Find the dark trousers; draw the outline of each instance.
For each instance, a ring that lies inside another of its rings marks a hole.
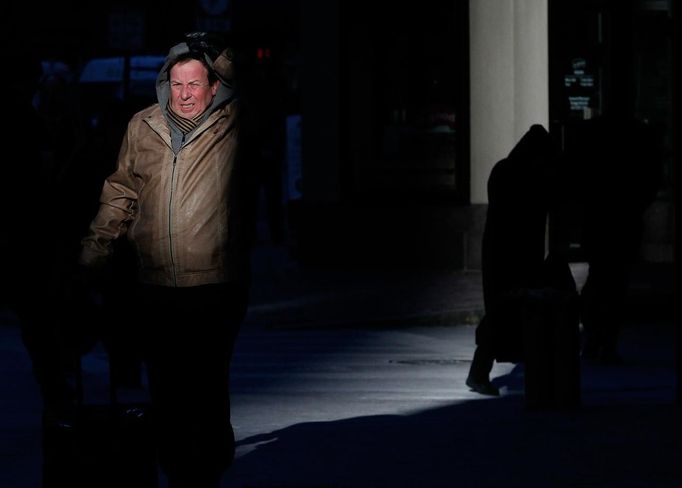
[[[586,356],[597,355],[609,356],[617,353],[617,347],[621,327],[625,317],[625,311],[629,282],[630,265],[626,262],[615,261],[611,263],[590,263],[587,279],[581,291],[581,319],[584,330],[584,351]]]
[[[66,281],[34,280],[29,279],[40,274],[27,272],[27,276],[20,276],[13,283],[12,289],[8,295],[9,303],[19,320],[22,340],[31,360],[33,375],[40,389],[45,411],[60,416],[67,415],[71,410],[76,399],[73,387],[73,374],[78,357],[91,349],[97,339],[97,334],[92,306],[73,290]]]
[[[141,286],[139,293],[139,316],[143,342],[143,353],[147,366],[154,420],[156,427],[160,466],[167,475],[172,486],[217,487],[222,474],[231,464],[234,454],[234,434],[230,419],[229,369],[234,346],[247,306],[247,285],[218,284],[183,288]]]
[[[69,410],[75,399],[75,393],[67,378],[73,367],[75,353],[70,353],[64,335],[61,330],[53,307],[48,306],[47,302],[37,300],[33,302],[23,300],[19,303],[14,303],[13,306],[19,320],[21,328],[21,338],[31,360],[33,375],[39,387],[45,410],[58,415],[64,414]]]

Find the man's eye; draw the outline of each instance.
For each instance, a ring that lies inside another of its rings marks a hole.
[[[186,86],[188,90],[193,91],[195,91],[202,88],[203,87],[208,85],[203,83],[197,82],[192,82],[185,85],[175,82],[174,84],[172,81],[170,85],[172,89],[176,90],[180,90],[185,86]]]

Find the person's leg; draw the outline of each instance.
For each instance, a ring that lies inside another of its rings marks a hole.
[[[477,346],[473,357],[466,383],[472,390],[485,395],[499,395],[499,389],[490,382],[489,375],[494,363],[494,358],[486,346]]]
[[[499,395],[499,390],[490,381],[489,376],[495,360],[493,351],[491,346],[492,340],[491,336],[492,332],[489,328],[489,319],[485,315],[477,327],[476,334],[476,346],[468,375],[466,381],[466,385],[474,391],[487,395]]]
[[[40,389],[46,419],[58,422],[70,422],[76,398],[75,389],[68,379],[69,359],[65,352],[64,339],[60,334],[57,319],[52,315],[52,311],[47,302],[40,303],[21,300],[15,303],[15,311],[20,323],[21,338],[31,360],[33,375]]]
[[[143,376],[141,344],[142,339],[137,324],[130,321],[130,309],[121,309],[120,304],[125,302],[126,298],[118,294],[114,295],[105,295],[100,314],[101,326],[103,330],[102,337],[102,342],[106,349],[111,370],[111,381],[119,396],[123,401],[127,397],[133,397],[142,395],[143,388]]]
[[[603,317],[600,286],[599,280],[597,276],[599,273],[594,271],[594,267],[589,271],[587,279],[580,293],[580,319],[582,326],[582,341],[581,354],[583,358],[589,361],[595,360],[600,356],[603,339],[603,334],[601,328]]]
[[[618,342],[623,316],[627,291],[627,275],[620,266],[608,265],[591,265],[587,280],[580,294],[580,318],[583,329],[583,343],[581,355],[585,360],[613,364],[618,364],[623,361],[618,352]]]
[[[157,324],[152,330],[148,361],[150,389],[158,435],[160,465],[174,487],[190,486],[198,488],[218,486],[222,474],[231,464],[234,454],[234,435],[230,420],[229,385],[229,369],[233,346],[245,309],[245,296],[225,285],[212,285],[207,287],[156,290],[149,301],[157,311],[151,313],[151,319]]]

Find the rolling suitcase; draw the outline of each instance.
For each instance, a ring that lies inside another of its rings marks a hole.
[[[156,455],[152,432],[152,422],[149,404],[145,401],[133,403],[118,401],[116,389],[112,381],[111,370],[109,366],[109,396],[102,401],[86,401],[84,393],[84,382],[81,361],[77,361],[75,374],[76,380],[77,404],[72,421],[67,424],[53,422],[43,418],[43,488],[73,488],[157,488],[158,482]]]
[[[524,362],[524,384],[525,404],[528,409],[571,409],[579,407],[581,402],[579,307],[576,286],[567,262],[550,254],[546,259],[543,278],[545,286],[541,288],[528,290],[525,301],[523,324]]]
[[[526,304],[526,313],[524,323],[524,386],[525,404],[528,409],[572,409],[580,406],[580,364],[579,349],[580,345],[579,328],[579,320],[577,314],[577,296],[566,292],[555,290],[544,290],[541,292],[531,293]]]

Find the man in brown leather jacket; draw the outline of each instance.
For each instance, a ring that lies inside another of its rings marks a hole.
[[[114,240],[125,236],[136,251],[140,287],[135,299],[119,305],[130,309],[131,319],[138,322],[159,436],[158,440],[160,465],[169,478],[169,487],[217,488],[234,455],[234,433],[230,422],[229,369],[233,347],[246,310],[249,283],[250,205],[249,185],[241,152],[238,106],[233,87],[233,65],[230,50],[222,50],[204,33],[194,33],[171,49],[155,83],[158,102],[132,116],[124,136],[115,172],[106,179],[100,198],[100,208],[82,242],[81,264],[90,272],[104,268]]]

